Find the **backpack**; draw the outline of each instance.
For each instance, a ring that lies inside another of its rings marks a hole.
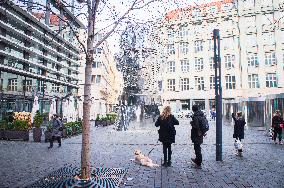
[[[202,135],[206,135],[205,134],[209,129],[209,124],[207,118],[203,115],[204,116],[199,116],[199,128],[202,133]]]

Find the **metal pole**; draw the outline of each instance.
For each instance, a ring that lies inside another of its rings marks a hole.
[[[221,67],[220,48],[220,37],[218,28],[213,30],[214,48],[214,55],[215,75],[215,94],[216,114],[216,161],[222,161],[222,95],[221,76]]]

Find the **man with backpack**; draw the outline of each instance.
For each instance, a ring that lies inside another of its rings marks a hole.
[[[192,108],[193,113],[192,120],[190,123],[192,127],[191,132],[191,139],[194,145],[194,147],[196,158],[191,158],[191,159],[200,169],[202,162],[202,156],[201,149],[201,145],[203,142],[203,138],[206,134],[206,133],[209,129],[208,121],[207,120],[203,112],[199,110],[198,106],[197,105],[193,105]]]

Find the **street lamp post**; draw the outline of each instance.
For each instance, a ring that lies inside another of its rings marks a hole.
[[[221,75],[221,67],[220,48],[220,36],[218,28],[213,30],[214,48],[214,55],[215,75],[215,93],[216,113],[216,161],[222,161],[222,94]]]

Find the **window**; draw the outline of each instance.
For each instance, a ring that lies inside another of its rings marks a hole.
[[[275,73],[267,73],[266,76],[266,87],[270,88],[273,87],[277,87],[277,78]]]
[[[44,92],[44,90],[46,87],[46,85],[44,81],[40,80],[38,82],[38,91],[43,92]]]
[[[167,72],[175,72],[175,62],[174,61],[171,61],[167,62]]]
[[[195,52],[198,52],[203,51],[203,41],[199,40],[194,42],[194,46]]]
[[[17,91],[17,79],[8,79],[8,91]]]
[[[227,75],[226,77],[225,75],[226,85],[226,89],[236,89],[236,83],[235,76]]]
[[[203,62],[203,58],[195,58],[195,70],[198,71],[202,71],[204,67]]]
[[[214,40],[209,40],[209,51],[214,51]]]
[[[0,79],[0,91],[4,90],[3,89],[3,79]],[[1,71],[0,73],[1,75]]]
[[[225,55],[224,58],[225,64],[225,68],[234,68],[235,56],[233,55]]]
[[[211,74],[210,79],[210,89],[215,89],[215,76],[212,76]]]
[[[189,72],[189,68],[190,64],[189,66],[189,60],[181,60],[181,69],[183,73]]]
[[[180,34],[179,32],[181,38],[182,37],[188,36],[188,31],[187,27],[183,26],[181,27],[180,28]]]
[[[100,68],[101,66],[101,62],[94,62],[92,65],[93,68]]]
[[[209,60],[209,62],[210,70],[214,70],[215,69],[214,62],[214,57],[210,57]]]
[[[158,85],[159,91],[162,91],[162,81],[158,81]]]
[[[249,88],[259,88],[259,83],[258,74],[249,74],[248,76],[248,80]]]
[[[167,53],[170,54],[175,54],[175,51],[174,44],[169,44],[167,50],[168,50]]]
[[[23,81],[23,87],[24,91],[29,92],[33,91],[32,90],[32,80],[25,80],[27,81]]]
[[[276,63],[276,61],[275,52],[268,52],[270,53],[265,53],[265,65],[275,65]]]
[[[169,43],[173,43],[174,39],[174,32],[173,31],[169,31],[168,34],[168,41]]]
[[[95,83],[100,83],[101,81],[101,75],[96,75]]]
[[[197,18],[201,17],[201,13],[200,9],[194,9],[192,12],[192,17]]]
[[[189,51],[188,47],[188,43],[182,42],[180,44],[180,53],[185,54],[187,54]]]
[[[52,83],[52,87],[51,92],[59,92],[60,86],[57,84]]]
[[[96,54],[102,54],[102,48],[96,48],[94,52]]]
[[[195,88],[198,90],[204,90],[204,77],[195,77]]]
[[[101,81],[101,75],[93,75],[92,78],[92,83],[100,83]]]
[[[189,78],[184,78],[182,79],[181,80],[181,91],[189,90]]]
[[[217,12],[217,10],[216,6],[210,6],[210,10],[209,10],[211,14],[213,14]]]
[[[259,64],[258,58],[257,54],[249,53],[248,55],[247,53],[248,66],[251,67],[258,66]]]
[[[167,82],[168,87],[168,91],[175,91],[175,79],[168,79]]]

